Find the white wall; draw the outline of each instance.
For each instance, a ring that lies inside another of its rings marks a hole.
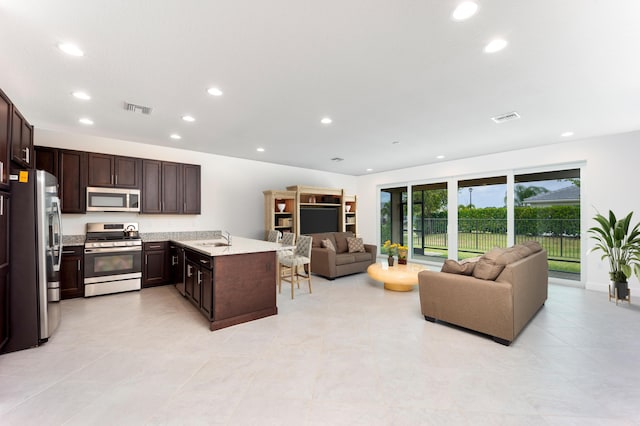
[[[377,214],[379,207],[377,203],[377,186],[382,185],[397,184],[402,185],[419,181],[438,180],[461,176],[489,176],[496,173],[547,166],[551,164],[559,164],[585,162],[581,179],[584,209],[583,214],[587,227],[594,226],[592,218],[596,210],[605,213],[610,209],[620,216],[634,210],[634,222],[640,221],[640,199],[638,187],[638,155],[640,151],[640,131],[616,135],[612,135],[561,143],[534,148],[507,152],[466,159],[426,165],[412,168],[363,176],[359,178],[357,187],[359,216],[358,220],[359,232],[366,241],[376,241],[378,233]],[[582,266],[582,280],[587,289],[606,291],[609,280],[607,266],[599,258],[599,254],[594,253],[587,256]],[[583,245],[583,260],[588,249],[593,246],[583,228],[582,239],[588,243]],[[629,281],[633,294],[640,294],[640,286],[636,278]]]
[[[356,189],[356,178],[344,175],[240,159],[172,148],[162,147],[127,141],[37,129],[34,137],[36,145],[178,162],[201,165],[202,203],[201,215],[146,215],[127,213],[107,213],[63,214],[64,235],[84,234],[86,222],[127,221],[139,222],[141,232],[168,232],[224,229],[235,235],[253,238],[262,238],[264,234],[264,204],[262,190],[284,188],[291,185],[303,185],[342,188],[354,194]]]

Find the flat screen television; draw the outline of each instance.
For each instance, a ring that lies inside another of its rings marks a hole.
[[[300,209],[300,233],[303,234],[319,233],[324,232],[335,232],[339,231],[339,207],[305,207]]]

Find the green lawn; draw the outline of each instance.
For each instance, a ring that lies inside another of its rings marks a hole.
[[[516,236],[516,242],[520,243],[529,240],[537,240],[547,252],[549,257],[549,269],[553,271],[580,273],[580,238],[566,238],[547,236],[530,237],[526,236]],[[460,260],[477,256],[490,250],[494,247],[507,247],[507,234],[476,233],[458,233],[459,249],[458,256]],[[424,255],[447,257],[447,248],[441,245],[446,239],[446,235],[438,234],[426,235],[425,246],[429,247],[424,250]]]

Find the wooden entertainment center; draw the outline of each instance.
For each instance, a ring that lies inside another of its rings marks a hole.
[[[343,189],[327,188],[297,185],[289,186],[284,190],[263,190],[265,205],[265,237],[269,230],[278,230],[282,232],[292,232],[297,235],[316,232],[347,231],[357,234],[357,197],[353,195],[346,195]]]

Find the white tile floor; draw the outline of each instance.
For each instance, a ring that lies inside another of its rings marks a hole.
[[[389,292],[363,274],[330,281],[314,276],[312,296],[303,285],[292,301],[287,290],[278,296],[279,315],[210,333],[203,317],[170,286],[136,292],[63,302],[63,322],[50,342],[41,347],[0,356],[0,425],[174,424],[277,425],[483,425],[640,425],[640,308],[637,304],[618,306],[607,301],[606,294],[551,285],[548,302],[510,348],[502,346],[488,338],[450,326],[426,322],[421,315],[417,290],[410,293]]]

